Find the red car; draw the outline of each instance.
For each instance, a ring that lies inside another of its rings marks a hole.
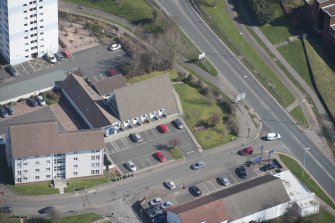
[[[163,124],[160,124],[157,128],[159,132],[163,133],[167,133],[169,130],[167,126]]]
[[[157,153],[156,151],[156,157],[160,160],[158,161],[162,162],[166,161],[166,158],[164,157],[162,152],[158,151]]]
[[[117,70],[113,68],[109,69],[107,72],[108,76],[114,76],[119,74],[121,73]]]
[[[253,147],[248,147],[243,149],[239,151],[238,150],[238,154],[243,155],[251,155],[253,152]]]
[[[62,52],[65,57],[67,58],[71,58],[72,57],[71,53],[67,50],[63,50],[63,52]]]

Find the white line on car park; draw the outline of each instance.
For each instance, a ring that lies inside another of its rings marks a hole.
[[[27,74],[28,72],[25,67],[21,64],[20,64],[25,71]]]
[[[148,137],[150,142],[151,141],[153,140],[150,136],[147,131],[144,131],[144,132]]]

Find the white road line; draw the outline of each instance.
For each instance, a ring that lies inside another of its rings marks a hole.
[[[144,157],[149,161],[150,165],[152,165],[152,163],[148,157],[149,156],[152,154],[149,154]]]
[[[27,74],[28,72],[25,67],[21,64],[20,64],[25,71]]]
[[[210,191],[207,186],[206,186],[204,182],[201,183],[208,192],[204,194],[210,193]]]

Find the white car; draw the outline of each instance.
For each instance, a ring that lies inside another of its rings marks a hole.
[[[53,64],[57,62],[57,60],[54,55],[50,52],[47,52],[46,56],[49,62]]]
[[[129,169],[133,172],[134,172],[138,169],[137,168],[133,161],[132,162],[131,160],[126,163],[126,164]]]
[[[111,44],[109,48],[111,51],[115,51],[121,49],[121,45],[119,44]]]
[[[219,176],[217,179],[220,183],[221,184],[225,186],[231,185],[230,184],[230,183],[228,179],[224,176]]]
[[[171,201],[167,201],[161,204],[161,208],[164,210],[168,209],[173,206],[173,203]]]
[[[268,141],[277,140],[281,138],[281,135],[277,133],[268,133],[267,136],[266,135]]]
[[[156,197],[158,198],[155,198],[151,200],[148,202],[149,206],[154,206],[158,204],[162,203],[162,199],[160,197]]]
[[[43,97],[44,96],[39,95],[37,98],[38,103],[41,107],[42,106],[46,104],[46,102]]]
[[[172,190],[176,188],[176,187],[173,181],[169,180],[167,180],[166,182],[165,180],[165,185],[170,189]]]

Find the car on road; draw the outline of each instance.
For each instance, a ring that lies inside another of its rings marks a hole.
[[[237,176],[243,179],[245,179],[247,177],[247,173],[245,167],[243,166],[239,166],[236,170],[236,172]]]
[[[269,164],[267,164],[261,167],[260,166],[260,170],[264,172],[274,169],[278,169],[277,165],[273,163]]]
[[[133,172],[134,172],[138,169],[137,168],[133,161],[130,160],[126,162],[126,165],[130,171],[131,170]]]
[[[113,43],[115,44],[111,44],[109,48],[111,51],[115,51],[121,49],[121,45],[119,44]]]
[[[166,133],[170,130],[168,128],[165,124],[161,124],[157,126],[157,130],[162,133]]]
[[[10,65],[8,65],[5,69],[10,75],[14,77],[18,76],[19,73],[18,72],[14,66]]]
[[[7,206],[3,206],[1,207],[0,208],[0,213],[11,213],[12,212],[12,208]]]
[[[13,105],[7,105],[3,108],[5,108],[9,115],[13,115],[15,113],[15,109]]]
[[[181,129],[185,128],[184,127],[183,123],[182,123],[181,119],[175,119],[173,122],[173,124],[176,128]]]
[[[157,151],[156,154],[157,159],[161,162],[165,162],[166,160],[166,158],[164,157],[162,152],[161,151]]]
[[[0,114],[2,118],[5,118],[9,116],[9,115],[6,109],[4,109],[6,108],[1,106],[0,109]]]
[[[30,106],[34,107],[38,105],[38,103],[36,98],[29,98],[27,101]]]
[[[159,197],[157,197],[153,199],[148,202],[149,206],[154,206],[158,204],[161,204],[162,203],[162,199]]]
[[[205,166],[205,163],[202,161],[200,161],[196,163],[191,165],[191,169],[196,170]]]
[[[254,147],[248,147],[246,148],[245,148],[241,150],[238,151],[238,154],[241,155],[251,155],[252,154],[254,149],[252,148]]]
[[[270,141],[281,139],[281,135],[277,133],[268,133],[266,136],[267,140]]]
[[[46,102],[42,95],[40,95],[36,98],[39,105],[42,106],[46,104]]]
[[[134,142],[138,142],[136,143],[141,142],[143,141],[143,140],[139,133],[131,133],[129,136],[129,138]]]
[[[167,187],[172,190],[176,188],[175,183],[171,180],[167,180],[164,182]]]
[[[62,52],[65,58],[71,58],[72,57],[71,53],[67,50],[63,50]]]
[[[195,196],[197,196],[197,197],[202,195],[202,192],[197,186],[193,185],[194,186],[190,186],[189,189],[190,193]]]
[[[37,213],[44,214],[50,213],[55,211],[55,208],[51,206],[49,206],[44,208],[43,208],[37,211],[39,212]]]
[[[64,60],[65,57],[64,56],[61,52],[58,52],[54,54],[54,55],[58,61],[60,61]]]
[[[230,182],[227,177],[223,176],[219,176],[217,179],[220,184],[224,186],[226,186],[230,185]]]
[[[161,204],[161,208],[164,210],[166,210],[172,207],[173,205],[174,204],[170,201],[167,201]]]

